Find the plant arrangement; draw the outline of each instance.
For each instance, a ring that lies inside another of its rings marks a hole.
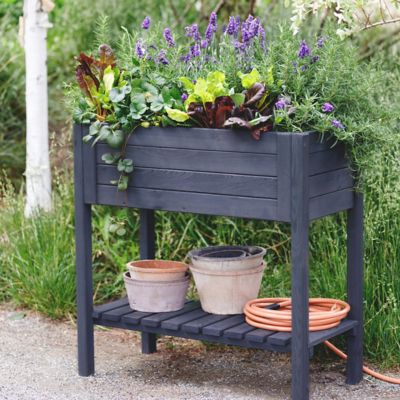
[[[334,34],[303,40],[293,35],[288,27],[280,27],[272,40],[267,37],[261,20],[250,15],[244,20],[231,15],[226,24],[219,24],[213,12],[203,33],[196,23],[186,27],[181,36],[171,30],[152,23],[148,16],[144,19],[139,29],[131,32],[124,28],[114,53],[109,45],[104,44],[99,47],[97,57],[81,53],[77,58],[76,76],[80,92],[73,92],[74,118],[76,122],[90,124],[89,134],[83,138],[87,142],[106,141],[113,151],[102,156],[106,163],[116,165],[121,175],[115,183],[120,191],[127,189],[129,176],[134,167],[134,160],[126,158],[125,149],[128,137],[138,126],[176,126],[214,128],[239,128],[250,133],[255,140],[272,129],[294,131],[314,130],[334,135],[350,145],[350,154],[357,163],[364,151],[351,151],[365,141],[366,129],[372,132],[374,123],[368,118],[372,107],[371,96],[364,96],[369,89],[364,83],[366,69],[358,64],[350,43],[341,41]]]

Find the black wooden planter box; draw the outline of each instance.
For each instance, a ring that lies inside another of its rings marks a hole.
[[[362,196],[353,191],[354,184],[344,146],[331,140],[322,141],[318,134],[312,132],[298,133],[269,132],[263,135],[260,141],[253,140],[247,132],[226,130],[173,128],[138,129],[131,135],[127,148],[127,157],[132,158],[135,168],[130,177],[128,191],[120,192],[109,182],[119,176],[115,166],[105,165],[100,156],[111,151],[106,144],[100,143],[93,147],[82,143],[82,137],[87,134],[88,127],[76,125],[75,130],[75,183],[78,307],[79,372],[82,376],[94,373],[93,348],[93,323],[142,331],[143,352],[155,352],[156,334],[162,334],[214,341],[227,344],[281,351],[292,351],[292,390],[294,399],[308,399],[309,358],[314,346],[329,338],[348,331],[348,383],[358,383],[362,376],[362,217]],[[181,312],[154,314],[130,311],[125,298],[93,309],[92,299],[91,240],[91,204],[99,204],[139,208],[141,212],[141,228],[140,241],[142,258],[154,258],[154,209],[290,222],[292,231],[292,265],[293,333],[277,333],[253,328],[245,323],[242,316],[217,316],[204,313],[197,303],[189,302]],[[349,318],[336,328],[316,333],[308,333],[308,232],[310,221],[343,210],[348,211],[348,289],[347,300],[351,306]]]

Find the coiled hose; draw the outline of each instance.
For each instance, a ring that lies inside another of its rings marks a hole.
[[[289,332],[292,330],[291,317],[291,298],[262,298],[249,301],[245,306],[244,311],[246,318],[246,322],[250,325],[258,328],[282,332]],[[338,326],[343,318],[345,318],[350,310],[350,306],[345,302],[337,299],[317,298],[311,298],[309,301],[309,328],[310,332],[328,329]],[[400,379],[387,376],[374,371],[363,365],[363,372],[380,380],[394,384],[400,384]],[[327,340],[322,342],[336,354],[343,359],[347,360],[347,355]]]

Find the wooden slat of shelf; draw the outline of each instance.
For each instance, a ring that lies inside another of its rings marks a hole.
[[[208,314],[201,309],[197,309],[192,311],[176,317],[163,321],[162,320],[161,326],[163,329],[174,330],[176,331],[180,329],[181,325],[182,325],[186,322],[188,322],[207,315]]]
[[[165,320],[170,319],[177,316],[185,314],[193,310],[201,308],[198,302],[191,301],[186,303],[184,307],[180,310],[172,312],[157,313],[150,316],[144,317],[141,321],[142,326],[156,327],[160,326],[161,322]]]
[[[111,302],[102,304],[94,307],[93,312],[93,318],[100,318],[102,313],[110,310],[124,306],[128,305],[128,299],[125,297]]]
[[[242,324],[236,326],[228,329],[224,331],[224,336],[233,339],[239,340],[243,339],[244,335],[256,329],[246,323],[242,323]]]
[[[185,332],[197,334],[201,332],[202,328],[213,323],[221,321],[230,317],[229,315],[225,315],[207,314],[207,315],[202,317],[195,320],[193,320],[183,324],[181,328]]]

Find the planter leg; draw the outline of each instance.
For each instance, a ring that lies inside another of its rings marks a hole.
[[[155,227],[154,210],[140,209],[140,255],[141,259],[155,259]],[[142,354],[149,354],[153,353],[157,351],[157,335],[152,333],[144,332],[141,333],[142,349]]]
[[[347,350],[348,354],[347,367],[347,378],[346,382],[349,384],[357,384],[362,380],[363,374],[362,370],[363,360],[363,196],[359,193],[354,193],[354,204],[352,209],[348,210],[347,216],[347,299],[351,309],[348,317],[358,321],[358,325],[349,333],[347,341]]]
[[[82,134],[81,127],[74,128],[74,175],[75,197],[75,235],[76,257],[77,316],[78,358],[78,367],[79,375],[84,376],[88,376],[94,374],[94,347],[93,324],[92,313],[93,307],[92,266],[92,248],[91,205],[85,203],[84,188],[83,165]]]
[[[310,355],[309,344],[309,288],[308,255],[309,247],[308,243],[309,235],[309,182],[308,173],[309,139],[308,135],[297,135],[292,138],[292,161],[291,172],[292,176],[291,203],[292,263],[292,336],[291,346],[292,372],[292,400],[309,400],[309,359]]]

